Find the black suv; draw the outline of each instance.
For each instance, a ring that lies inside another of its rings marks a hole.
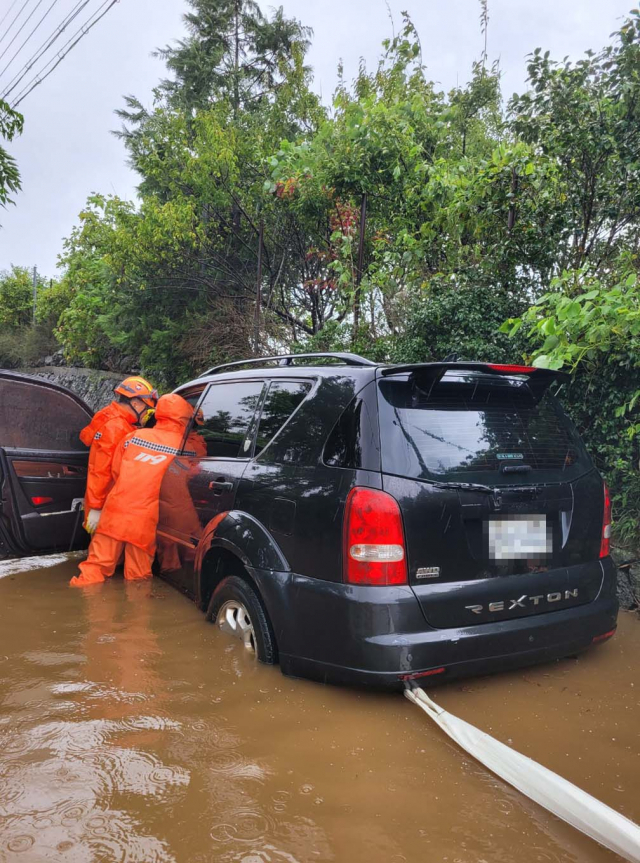
[[[615,567],[609,555],[610,507],[607,490],[572,425],[551,392],[562,374],[529,367],[450,362],[385,367],[348,353],[277,357],[217,367],[176,390],[197,408],[182,451],[171,464],[162,484],[157,563],[162,576],[189,595],[223,630],[241,639],[249,652],[268,664],[278,661],[284,673],[326,681],[400,687],[406,680],[440,681],[467,674],[500,670],[575,654],[614,634],[617,614]],[[60,412],[59,452],[44,451],[42,404],[32,422],[24,413],[20,435],[0,444],[0,467],[4,476],[0,541],[24,553],[32,543],[51,543],[53,524],[57,544],[67,543],[87,455],[78,452],[70,427],[87,419],[79,404],[59,389],[32,381]],[[10,393],[16,410],[27,380],[5,372],[0,394]]]
[[[196,420],[183,449],[190,454],[175,459],[164,479],[161,503],[158,557],[162,575],[191,596],[223,630],[242,639],[247,649],[266,662],[279,661],[283,673],[326,681],[397,687],[412,679],[442,680],[465,674],[499,670],[574,654],[613,634],[617,618],[616,571],[609,555],[610,507],[607,490],[573,427],[550,392],[561,374],[531,367],[453,362],[384,367],[352,354],[285,356],[217,367],[176,390],[197,408]]]

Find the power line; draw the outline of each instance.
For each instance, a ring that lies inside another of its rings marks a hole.
[[[43,1],[44,0],[38,0],[35,7],[27,17],[9,43],[5,48],[0,55],[0,61],[20,34],[26,25]]]
[[[58,1],[59,0],[53,0],[53,1],[44,14],[30,33],[17,50],[4,68],[0,73],[0,77],[4,74],[11,64],[27,44],[49,14]]]
[[[58,59],[55,63],[55,58],[49,61],[23,89],[13,103],[12,107],[15,108],[41,83],[52,73],[67,55],[78,43],[110,10],[120,0],[105,0],[99,8],[79,29],[63,47],[61,51],[56,55]],[[52,67],[43,75],[44,71],[48,66]],[[103,12],[99,12],[106,6]],[[96,20],[91,21],[92,17]]]
[[[11,11],[18,1],[19,0],[13,0],[7,11],[4,15],[0,21],[0,26],[2,25],[10,13]]]
[[[13,26],[20,16],[30,1],[31,0],[25,0],[25,1],[17,14],[13,19],[9,25],[6,30],[0,37],[0,44],[11,30]]]
[[[39,47],[29,60],[14,76],[9,83],[1,98],[6,100],[8,96],[23,79],[37,62],[49,49],[62,34],[68,26],[83,10],[91,0],[79,0],[71,11],[66,15],[52,33]]]

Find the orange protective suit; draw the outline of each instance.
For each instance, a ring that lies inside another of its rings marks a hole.
[[[163,527],[173,535],[177,534],[188,540],[198,539],[203,531],[189,488],[189,481],[199,469],[198,459],[206,457],[207,453],[206,443],[200,435],[193,431],[188,436],[185,443],[185,452],[191,453],[195,458],[181,459],[169,469],[163,486],[163,494],[160,503],[160,531]],[[185,553],[185,546],[179,551],[178,544],[168,536],[159,533],[157,551],[160,571],[164,573],[181,569],[183,562],[181,558]],[[188,548],[186,554],[194,554]]]
[[[152,574],[151,568],[154,557],[138,547],[113,538],[101,533],[97,530],[92,539],[87,560],[80,565],[81,574],[71,579],[70,583],[73,587],[98,583],[113,575],[117,566],[124,556],[124,571],[125,579],[129,581],[150,578]]]
[[[136,423],[136,416],[124,405],[114,401],[95,415],[89,425],[80,431],[80,439],[85,445],[90,447],[87,482],[84,505],[86,515],[91,509],[102,510],[108,493],[113,485],[112,470],[113,457],[118,446],[132,431]]]
[[[124,545],[125,559],[125,579],[151,577],[151,566],[156,545],[156,532],[159,514],[159,498],[162,481],[168,467],[178,453],[188,424],[193,414],[193,408],[180,396],[173,394],[161,397],[156,408],[156,424],[154,428],[138,430],[130,434],[116,450],[112,464],[113,486],[103,507],[100,521],[86,561],[80,565],[80,575],[70,580],[71,585],[78,586],[99,582],[113,574]]]

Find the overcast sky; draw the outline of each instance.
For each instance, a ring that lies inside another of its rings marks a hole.
[[[57,256],[85,201],[91,192],[114,193],[126,199],[135,197],[136,176],[126,165],[123,144],[109,133],[119,125],[112,111],[122,105],[122,94],[133,93],[145,102],[163,71],[161,63],[150,55],[154,48],[184,34],[181,21],[187,0],[120,0],[103,20],[86,36],[51,75],[19,106],[25,116],[25,133],[9,147],[22,173],[23,191],[15,197],[16,205],[0,211],[0,270],[12,264],[37,267],[45,276],[55,276]],[[525,56],[539,45],[559,60],[566,55],[578,59],[587,48],[599,49],[634,4],[631,0],[489,0],[489,59],[499,59],[503,75],[503,91],[506,96],[523,88],[526,72]],[[285,12],[313,28],[314,34],[309,60],[314,69],[316,87],[327,103],[335,86],[337,64],[342,57],[347,78],[355,76],[360,56],[370,65],[376,64],[381,41],[392,33],[386,0],[282,0]],[[430,77],[446,89],[467,79],[473,59],[480,57],[479,0],[389,0],[388,4],[398,25],[401,11],[407,8],[418,30]],[[48,18],[2,78],[0,84],[6,84],[78,0],[59,0]],[[0,54],[10,40],[1,38],[23,0],[19,1],[0,28]],[[32,27],[27,26],[0,63],[2,69]],[[12,0],[0,0],[0,21],[10,7]],[[31,20],[32,26],[49,4],[45,2]],[[97,9],[103,0],[90,0],[89,9]]]

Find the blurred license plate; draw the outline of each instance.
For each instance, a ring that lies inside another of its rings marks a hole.
[[[514,516],[488,521],[488,535],[489,557],[496,561],[524,559],[546,560],[552,552],[551,532],[545,515]]]

